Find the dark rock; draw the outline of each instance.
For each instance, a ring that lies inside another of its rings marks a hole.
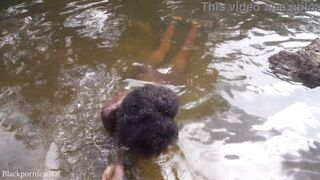
[[[316,87],[320,85],[320,39],[318,38],[313,40],[311,44],[295,52],[282,51],[269,57],[270,67],[274,73],[280,75],[284,75],[290,78],[294,81],[302,82],[306,86],[312,88]]]

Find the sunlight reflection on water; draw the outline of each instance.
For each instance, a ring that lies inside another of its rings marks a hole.
[[[112,0],[50,1],[25,1],[20,4],[0,2],[4,9],[0,11],[0,132],[3,136],[0,140],[0,148],[4,149],[0,167],[6,166],[13,170],[17,162],[12,163],[7,157],[16,157],[22,168],[57,168],[62,170],[62,179],[98,179],[103,169],[111,160],[116,149],[113,140],[104,130],[100,121],[99,113],[104,102],[123,89],[128,89],[148,83],[133,76],[138,72],[136,65],[143,64],[145,59],[158,45],[168,20],[172,16],[180,16],[185,19],[197,19],[212,20],[215,16],[221,27],[216,29],[202,28],[199,32],[199,38],[186,71],[176,82],[167,86],[179,94],[181,107],[177,119],[180,129],[178,145],[173,147],[166,153],[161,154],[153,163],[159,167],[149,167],[148,163],[139,167],[149,172],[139,174],[135,165],[129,165],[127,173],[129,179],[138,179],[142,177],[146,179],[214,179],[219,180],[246,179],[309,179],[316,180],[320,179],[320,140],[319,88],[310,89],[296,82],[274,76],[268,67],[268,57],[281,50],[296,50],[310,43],[312,39],[319,37],[320,29],[319,12],[308,11],[298,14],[265,12],[261,13],[217,13],[207,14],[201,11],[201,1],[116,1]],[[171,50],[163,65],[157,70],[165,75],[168,71],[170,59],[176,54],[190,26],[182,20],[176,27]],[[152,172],[161,171],[160,175]],[[286,3],[279,0],[273,2]],[[260,0],[261,4],[268,1]]]

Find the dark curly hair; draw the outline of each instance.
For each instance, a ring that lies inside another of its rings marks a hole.
[[[145,85],[145,86],[136,88],[129,93],[124,99],[117,114],[117,125],[115,131],[116,138],[118,139],[120,145],[127,147],[129,152],[145,155],[159,154],[164,150],[166,150],[168,146],[176,141],[178,137],[178,129],[173,117],[177,114],[179,104],[177,95],[171,90],[162,86],[150,85]]]

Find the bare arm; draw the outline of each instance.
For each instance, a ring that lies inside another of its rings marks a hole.
[[[122,101],[128,93],[128,91],[125,91],[113,97],[103,108],[101,112],[101,117],[104,127],[111,133],[113,133],[116,127],[117,117],[117,112],[122,102]],[[118,159],[114,162],[113,162],[108,166],[107,166],[102,175],[102,180],[123,180],[124,178],[124,170],[123,153],[121,150],[119,153],[118,151],[116,158]]]
[[[124,176],[124,165],[122,164],[112,164],[106,168],[102,176],[102,180],[123,180]]]
[[[124,178],[124,166],[123,153],[121,150],[117,155],[117,160],[108,166],[105,170],[102,176],[102,180],[123,180]]]

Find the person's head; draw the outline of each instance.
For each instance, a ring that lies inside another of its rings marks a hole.
[[[171,90],[162,86],[146,85],[145,86],[136,88],[129,93],[123,100],[117,114],[117,125],[115,131],[115,135],[121,145],[127,147],[129,152],[145,155],[149,155],[158,154],[167,149],[169,145],[175,142],[178,136],[178,129],[173,117],[177,114],[179,104],[177,95]]]

